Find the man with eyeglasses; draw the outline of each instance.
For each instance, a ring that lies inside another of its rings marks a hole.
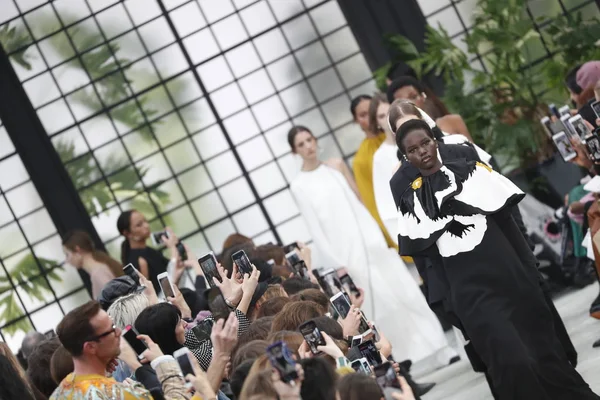
[[[128,386],[117,382],[112,378],[107,376],[107,370],[114,368],[115,361],[120,353],[120,343],[121,329],[117,328],[108,314],[103,310],[98,302],[90,301],[68,313],[59,324],[56,331],[62,345],[73,356],[74,371],[65,378],[51,396],[51,400],[66,399],[70,400],[94,398],[108,398],[117,400],[152,399],[149,391],[139,385]]]

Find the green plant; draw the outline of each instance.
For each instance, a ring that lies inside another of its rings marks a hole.
[[[148,215],[154,215],[156,211],[151,201],[162,211],[162,207],[169,203],[169,193],[158,189],[163,184],[162,180],[147,188],[147,192],[144,192],[141,182],[149,171],[149,167],[142,167],[136,172],[135,167],[125,160],[111,157],[99,168],[103,171],[119,171],[108,178],[108,182],[102,181],[102,176],[93,159],[91,152],[75,158],[75,147],[73,143],[65,141],[56,141],[55,148],[62,160],[76,188],[87,188],[79,192],[82,201],[90,215],[95,215],[103,212],[114,204],[113,192],[117,201],[128,200],[133,208]]]
[[[10,27],[10,23],[8,23],[1,27],[0,28],[0,43],[8,55],[18,64],[27,69],[31,69],[31,65],[28,60],[29,57],[25,54],[31,43],[31,39],[28,33],[22,27]]]
[[[596,17],[584,19],[582,12],[558,17],[545,31],[544,36],[549,46],[549,50],[553,52],[554,56],[544,63],[542,70],[548,87],[560,89],[550,95],[557,101],[565,99],[564,78],[570,69],[587,61],[600,59],[600,44],[598,40],[600,36],[600,20]]]
[[[32,253],[28,253],[9,271],[10,279],[6,276],[0,276],[0,325],[19,320],[3,328],[3,332],[7,334],[13,335],[18,331],[22,331],[26,332],[31,329],[30,321],[26,318],[20,318],[25,315],[14,290],[11,285],[10,280],[15,286],[19,286],[24,294],[30,298],[45,303],[52,292],[49,285],[50,281],[58,282],[62,281],[60,277],[57,273],[57,269],[63,267],[56,267],[57,262],[52,260],[42,258],[38,258],[39,266]],[[45,277],[40,274],[44,273]]]
[[[527,167],[545,158],[549,151],[548,142],[539,120],[547,111],[546,103],[549,98],[540,94],[549,84],[539,69],[529,67],[536,59],[541,46],[540,35],[525,12],[527,0],[478,0],[473,19],[473,28],[465,39],[468,53],[456,46],[441,25],[438,30],[428,27],[425,42],[425,50],[420,52],[405,42],[409,40],[398,35],[387,39],[401,60],[412,66],[419,75],[430,73],[444,78],[447,88],[444,99],[449,109],[463,117],[473,137],[490,152],[501,156],[503,167]],[[479,54],[486,71],[469,63],[469,54]],[[376,76],[386,75],[384,71],[377,71]]]

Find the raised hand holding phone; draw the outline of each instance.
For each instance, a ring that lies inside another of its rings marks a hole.
[[[304,378],[304,372],[300,364],[296,364],[295,368],[296,370],[297,377],[292,383],[294,384],[287,383],[282,380],[281,376],[277,370],[273,368],[271,377],[275,391],[276,391],[279,399],[284,400],[301,400],[300,391],[301,393],[301,383]]]
[[[342,318],[341,322],[343,333],[345,337],[350,336],[355,336],[359,334],[359,329],[361,324],[362,316],[358,308],[354,308],[347,314],[346,318]]]
[[[191,357],[190,360],[193,374],[187,374],[185,378],[193,387],[202,399],[212,399],[217,397],[215,392],[211,386],[206,373],[202,370],[195,357]]]
[[[180,311],[183,318],[191,318],[192,316],[191,310],[177,286],[171,286],[174,293],[174,296],[167,297],[168,302],[176,306]]]
[[[237,274],[237,267],[234,263],[231,278],[227,278],[227,273],[221,265],[217,263],[216,267],[220,280],[213,276],[213,285],[218,287],[228,306],[235,307],[239,304],[243,294],[242,284],[238,282],[235,277]]]
[[[238,341],[238,334],[239,322],[235,314],[236,313],[230,313],[227,320],[221,319],[212,326],[211,339],[213,350],[213,359],[221,357],[228,359],[233,349],[236,345]]]

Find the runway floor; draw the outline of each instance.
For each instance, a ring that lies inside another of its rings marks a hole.
[[[591,302],[597,297],[599,289],[598,284],[593,284],[583,289],[562,294],[555,299],[555,304],[564,321],[568,331],[579,355],[579,363],[577,369],[595,393],[600,394],[600,348],[592,348],[593,342],[600,338],[600,321],[590,317],[588,312]],[[473,371],[468,361],[463,360],[450,366],[424,376],[418,377],[417,382],[437,382],[436,387],[422,399],[425,400],[493,400],[484,376]],[[454,334],[446,333],[451,343],[455,343]]]

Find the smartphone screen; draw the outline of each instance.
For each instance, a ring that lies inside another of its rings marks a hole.
[[[297,263],[292,265],[292,267],[294,275],[310,281],[310,275],[307,267],[306,266],[305,262],[301,260],[301,261]]]
[[[363,358],[352,361],[350,365],[356,372],[363,373],[367,375],[371,375],[371,370],[369,365],[365,358]]]
[[[362,335],[357,335],[359,336],[353,336],[352,341],[351,340],[350,346],[351,348],[356,347],[360,344],[362,343],[362,339],[363,339]]]
[[[209,341],[211,337],[212,329],[214,322],[213,320],[206,320],[206,319],[198,323],[192,330],[192,334],[193,332],[199,342]]]
[[[159,277],[159,283],[164,294],[166,298],[171,297],[175,297],[170,281],[167,275],[166,275],[162,277]]]
[[[287,255],[285,256],[290,265],[292,265],[292,266],[300,262],[302,260],[296,251],[297,250],[293,250],[285,254]]]
[[[358,348],[362,356],[362,357],[366,358],[369,363],[370,364],[375,367],[382,364],[382,359],[379,352],[376,347],[375,343],[371,339],[358,345]]]
[[[360,296],[360,292],[354,283],[352,279],[348,274],[345,274],[339,278],[346,291],[349,292],[358,297]]]
[[[563,131],[553,136],[553,140],[558,150],[564,161],[569,161],[576,157],[576,153],[568,137]]]
[[[316,355],[322,353],[316,348],[319,346],[325,346],[326,343],[319,329],[313,321],[307,321],[299,327],[300,331],[310,348],[312,353]]]
[[[200,258],[198,261],[206,279],[210,287],[214,287],[213,279],[211,278],[215,278],[220,282],[222,282],[222,279],[217,269],[217,261],[213,253],[211,252]]]
[[[162,237],[164,237],[168,238],[168,234],[167,231],[158,231],[160,232],[155,232],[151,233],[151,237],[152,241],[155,246],[161,245],[163,244]]]
[[[582,141],[585,141],[585,138],[592,134],[592,133],[585,124],[583,118],[579,115],[577,115],[569,119],[569,122],[572,127]]]
[[[343,295],[338,295],[340,296],[336,296],[330,300],[331,303],[341,318],[344,319],[346,318],[351,309],[351,305]]]
[[[286,254],[287,254],[299,248],[298,244],[295,242],[284,246],[283,249]]]
[[[247,274],[252,274],[252,265],[244,250],[240,250],[232,255],[232,260],[236,265],[239,271],[242,275]]]
[[[381,364],[374,367],[375,374],[377,383],[378,383],[382,390],[386,388],[390,388],[401,389],[401,387],[397,377],[397,375],[391,363],[390,362],[386,362]]]
[[[590,159],[595,162],[600,162],[600,142],[599,137],[594,134],[590,134],[592,135],[587,136],[585,140],[586,141],[586,145]]]
[[[299,378],[295,367],[296,363],[292,357],[292,355],[286,344],[280,341],[273,344],[267,348],[267,353],[273,367],[279,372],[282,381],[287,383]]]
[[[148,348],[143,341],[137,338],[138,334],[132,326],[128,325],[124,330],[122,334],[125,339],[132,348],[135,351],[139,358],[144,358],[140,355]]]
[[[133,264],[129,263],[123,267],[123,270],[124,274],[132,278],[134,281],[139,283],[139,278],[138,273]]]
[[[174,353],[174,355],[180,367],[183,377],[187,376],[189,374],[195,375],[189,356],[189,351],[183,351],[179,352]]]
[[[593,110],[597,117],[598,118],[600,118],[600,101],[597,101],[591,104],[592,111]]]

